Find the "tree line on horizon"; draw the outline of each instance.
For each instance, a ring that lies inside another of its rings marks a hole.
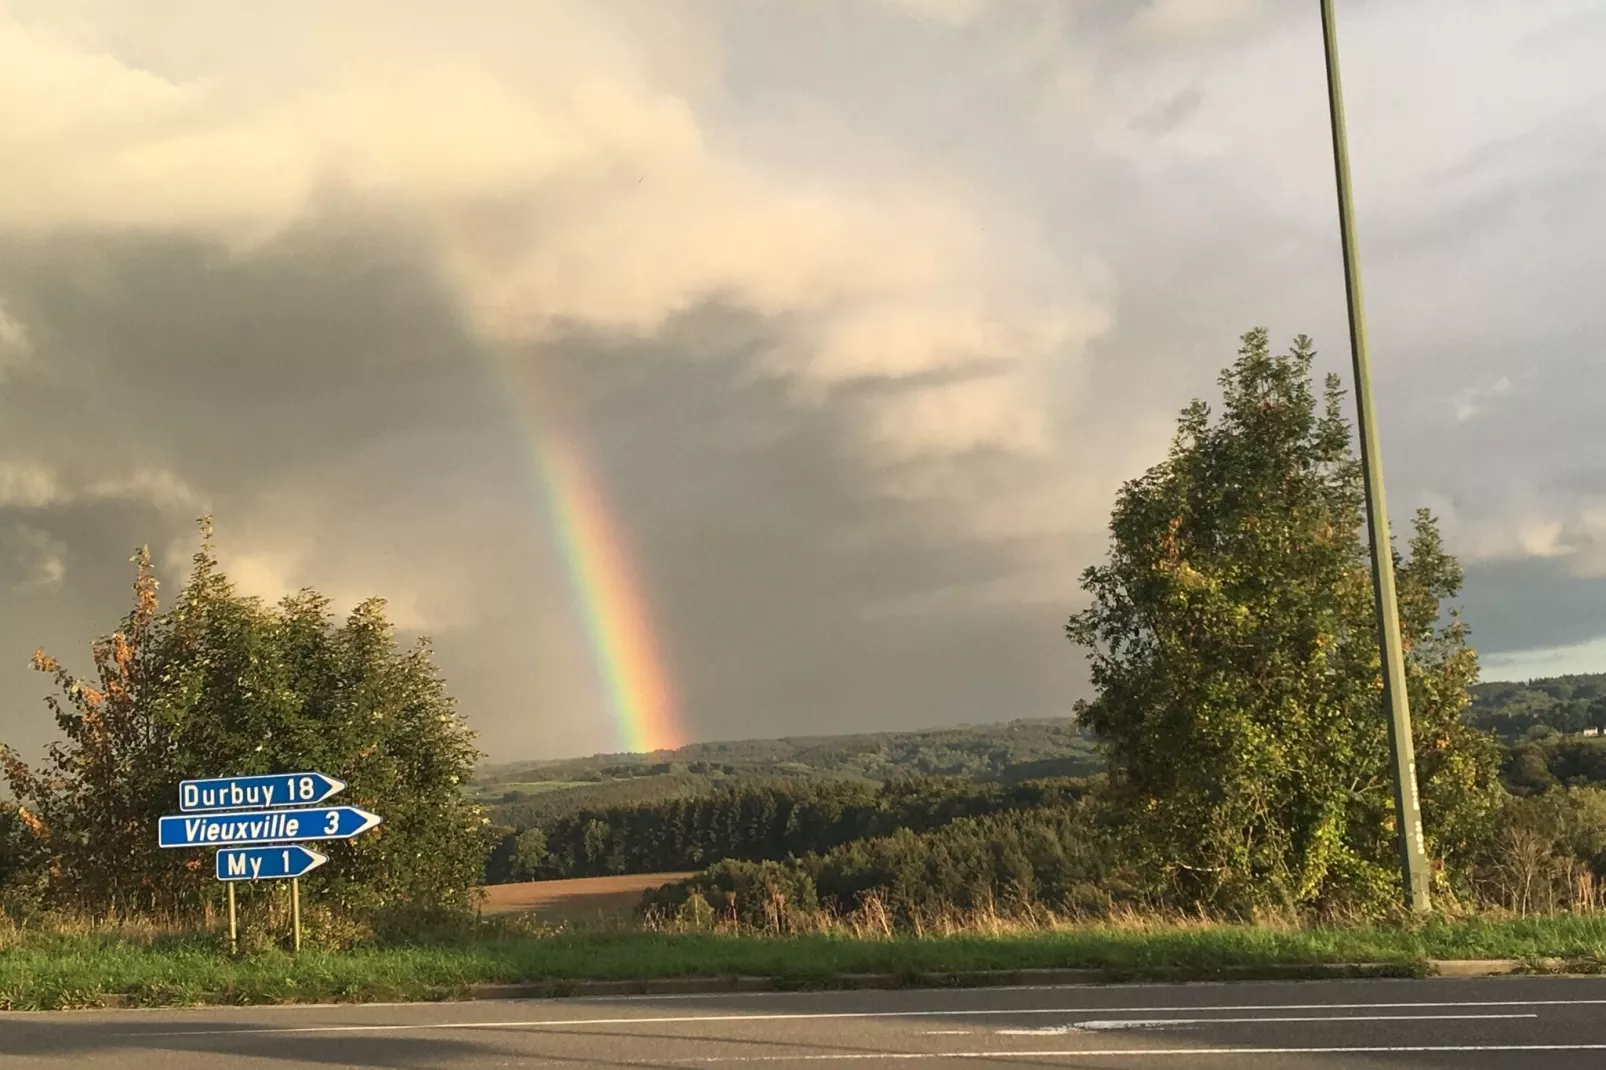
[[[787,859],[905,830],[919,834],[958,820],[1000,811],[1055,806],[1094,790],[1092,780],[1073,778],[1005,784],[960,778],[916,776],[880,784],[844,780],[738,781],[695,796],[627,806],[580,810],[544,826],[504,830],[487,863],[487,884],[691,870],[724,860],[753,861]]]

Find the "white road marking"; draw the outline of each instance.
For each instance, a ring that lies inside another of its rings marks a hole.
[[[933,1036],[944,1036],[967,1035],[972,1031],[968,1030],[928,1030],[923,1032],[922,1035]]]
[[[1263,1024],[1287,1022],[1307,1023],[1314,1022],[1465,1020],[1518,1019],[1537,1019],[1540,1015],[1533,1013],[1483,1014],[1388,1015],[1366,1016],[1286,1016],[1089,1020],[1066,1025],[1031,1029],[998,1029],[996,1034],[1021,1036],[1044,1035],[1065,1035],[1081,1031],[1108,1031],[1128,1029],[1166,1028],[1172,1026],[1207,1024]]]
[[[501,1029],[739,1022],[806,1021],[861,1019],[887,1019],[1104,1014],[1306,1011],[1583,1006],[1606,1006],[1606,999],[1557,1000],[1463,1001],[1335,1004],[1258,1004],[1252,1005],[941,1009],[896,1011],[820,1012],[657,1016],[428,1023],[393,1023],[237,1028],[121,1033],[115,1035],[152,1037],[379,1032],[421,1032],[466,1029]]]
[[[725,1063],[860,1061],[874,1060],[995,1059],[1025,1059],[1115,1057],[1204,1056],[1252,1056],[1306,1054],[1367,1054],[1606,1051],[1606,1044],[1535,1044],[1531,1045],[1486,1045],[1323,1047],[1145,1049],[1141,1048],[1097,1049],[966,1051],[960,1052],[883,1052],[709,1057],[660,1060],[654,1064],[699,1065]]]

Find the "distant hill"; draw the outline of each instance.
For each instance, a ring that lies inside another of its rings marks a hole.
[[[1054,762],[1075,766],[1077,774],[1095,772],[1100,765],[1090,736],[1068,718],[1018,720],[997,724],[926,730],[699,743],[647,755],[617,754],[548,761],[531,761],[483,767],[474,781],[484,797],[520,783],[540,784],[546,790],[556,783],[596,783],[638,777],[685,775],[723,777],[756,775],[772,777],[830,776],[881,782],[901,776],[936,775],[1005,779],[1012,768],[1030,763]]]
[[[1085,777],[1102,771],[1103,764],[1091,736],[1070,718],[1044,718],[926,730],[709,742],[648,754],[609,754],[558,760],[538,760],[483,766],[468,789],[487,808],[494,824],[519,828],[544,824],[584,811],[697,797],[738,781],[826,779],[878,783],[914,776],[943,776],[1010,784],[1052,777]],[[1606,724],[1606,672],[1513,682],[1493,681],[1474,685],[1466,720],[1510,740],[1547,729],[1566,734]]]
[[[713,792],[726,779],[683,773],[664,774],[593,782],[575,782],[532,794],[515,789],[500,793],[495,786],[488,786],[480,792],[480,801],[487,804],[487,814],[493,825],[517,828],[548,824],[578,813],[624,806],[651,804],[694,797]]]
[[[482,767],[469,790],[497,825],[516,827],[545,824],[571,814],[612,806],[659,802],[700,795],[736,781],[825,779],[878,783],[914,776],[950,776],[1012,784],[1033,778],[1091,775],[1103,768],[1090,736],[1068,718],[1019,720],[999,724],[913,731],[698,743],[653,754],[614,754],[562,760],[520,762]]]
[[[1471,689],[1472,704],[1467,713],[1467,720],[1479,727],[1492,730],[1504,738],[1516,738],[1535,730],[1548,728],[1563,733],[1576,733],[1588,728],[1606,726],[1606,673],[1569,675],[1518,682],[1493,681],[1476,685]]]

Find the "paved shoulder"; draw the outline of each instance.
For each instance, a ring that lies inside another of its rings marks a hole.
[[[244,1070],[248,1067],[430,1067],[471,1070],[500,1066],[695,1066],[721,1064],[807,1065],[900,1062],[955,1066],[990,1060],[1106,1067],[1213,1066],[1341,1067],[1366,1065],[1599,1067],[1606,1064],[1606,979],[1519,978],[1486,980],[1370,981],[697,996],[593,1000],[14,1014],[0,1016],[0,1062],[8,1069],[70,1067],[88,1070]]]

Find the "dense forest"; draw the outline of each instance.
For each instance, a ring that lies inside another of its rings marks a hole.
[[[894,780],[925,776],[963,778],[1002,785],[1055,777],[1085,777],[1103,768],[1091,736],[1068,717],[916,731],[693,744],[678,750],[647,755],[609,755],[544,762],[524,762],[482,768],[468,787],[470,798],[482,805],[494,826],[511,831],[551,825],[564,818],[690,799],[719,792],[722,788],[759,781],[818,781],[867,787]]]
[[[1490,682],[1474,685],[1470,690],[1472,702],[1466,714],[1468,721],[1477,727],[1493,731],[1504,739],[1513,739],[1533,731],[1551,730],[1565,734],[1580,733],[1590,728],[1606,728],[1606,672],[1530,680],[1526,682]]]
[[[703,796],[577,812],[543,826],[507,831],[488,863],[488,881],[581,877],[694,869],[729,859],[750,861],[782,859],[828,851],[848,843],[906,831],[916,834],[937,829],[958,819],[1008,811],[1060,806],[1089,792],[1092,781],[1068,778],[1011,784],[957,778],[921,777],[876,784],[841,780],[749,781],[724,785]]]

